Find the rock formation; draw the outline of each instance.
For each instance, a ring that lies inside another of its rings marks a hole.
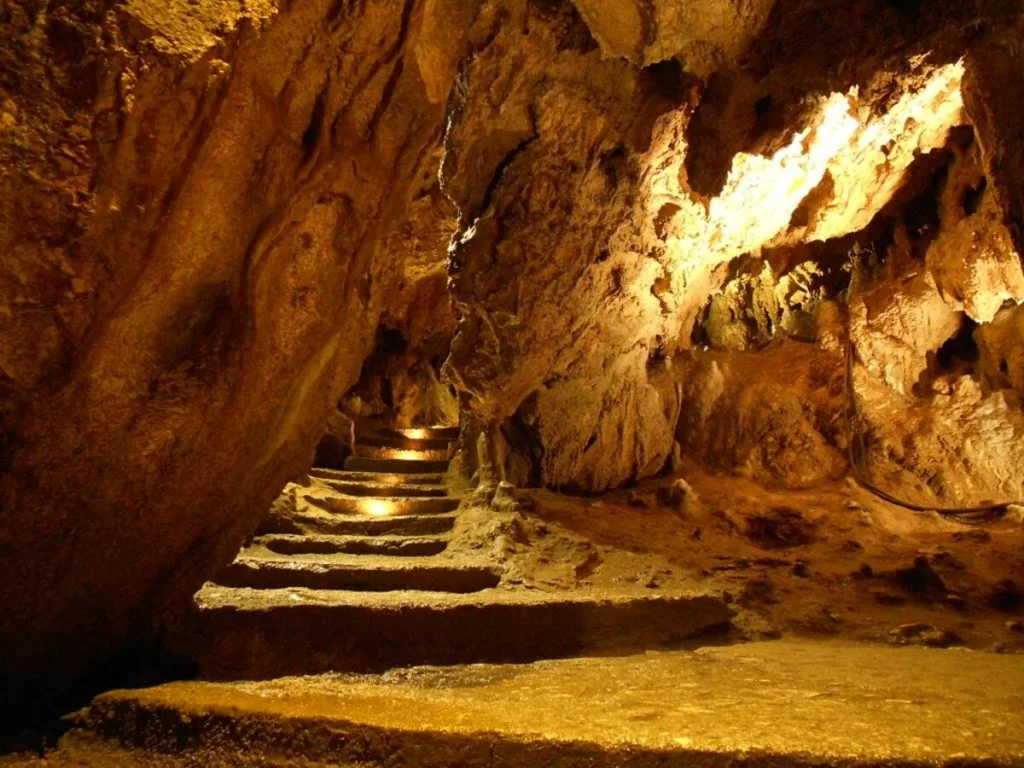
[[[1014,5],[905,7],[892,3],[827,4],[778,3],[768,15],[753,4],[734,4],[731,27],[712,20],[722,9],[711,2],[699,45],[656,23],[674,4],[579,3],[579,17],[560,4],[531,4],[493,23],[469,64],[446,142],[445,184],[465,216],[450,260],[459,325],[447,368],[493,447],[485,452],[510,481],[595,491],[657,473],[671,452],[674,439],[720,468],[744,466],[769,433],[802,434],[813,425],[815,452],[801,458],[814,472],[789,471],[769,458],[748,466],[753,475],[796,487],[844,470],[847,441],[834,422],[846,412],[842,390],[845,306],[855,254],[897,242],[916,213],[905,205],[932,166],[944,163],[975,117],[998,110],[982,95],[965,111],[963,82],[1013,77],[994,52],[989,22],[1020,10]],[[967,223],[949,217],[926,262],[948,299],[972,280],[987,322],[1004,302],[1017,302],[1020,254],[1011,244],[1013,208],[975,178],[985,209]],[[794,377],[828,389],[827,407],[814,407],[801,395],[784,423],[766,415],[764,398],[736,389],[710,413],[688,407],[711,396],[701,382],[703,348],[752,349],[788,336],[829,348],[831,358],[801,353],[775,368],[762,358],[760,375],[778,377],[806,362]],[[1023,478],[1005,454],[999,474],[1001,494],[1019,495]],[[954,265],[947,256],[984,229],[969,265]],[[938,501],[966,503],[978,495],[952,486],[934,489]],[[981,139],[971,152],[1013,154],[1006,139]],[[715,433],[732,433],[718,456],[707,455]],[[915,340],[933,354],[945,338]],[[1004,430],[1008,417],[992,413],[990,429]],[[994,118],[1010,131],[1018,114]],[[999,454],[1010,436],[988,449]],[[991,60],[986,78],[978,62]]]
[[[966,505],[1024,496],[1022,310],[1024,299],[1024,112],[1013,98],[1024,76],[1020,0],[742,0],[362,0],[216,1],[9,0],[0,7],[0,585],[3,689],[14,694],[41,681],[76,678],[128,645],[154,641],[209,574],[229,560],[283,486],[306,468],[332,409],[347,394],[371,410],[386,404],[403,424],[453,419],[456,389],[463,427],[461,463],[485,481],[599,492],[657,474],[681,452],[710,468],[786,488],[807,487],[850,469],[916,504]]]
[[[0,593],[4,691],[16,693],[14,675],[69,680],[166,619],[167,607],[183,605],[212,570],[229,560],[285,482],[307,466],[330,404],[357,378],[384,305],[382,286],[403,256],[381,247],[419,203],[424,177],[433,174],[450,89],[462,54],[459,31],[470,26],[477,4],[466,0],[208,3],[87,0],[56,4],[25,0],[0,9],[0,245],[4,267],[0,285],[0,470]]]

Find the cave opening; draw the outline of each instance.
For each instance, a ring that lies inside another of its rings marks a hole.
[[[43,12],[28,0],[9,0],[0,12],[0,695],[4,705],[0,765],[690,765],[700,761],[822,765],[1018,765],[1024,756],[1024,264],[1024,117],[1009,95],[1024,87],[1024,18],[1019,2],[752,0],[436,0],[263,3],[82,3]]]

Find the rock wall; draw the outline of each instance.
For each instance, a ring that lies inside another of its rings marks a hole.
[[[709,344],[742,350],[772,341],[778,334],[815,341],[818,308],[830,301],[829,347],[846,341],[844,300],[852,254],[898,217],[888,214],[966,118],[963,111],[964,53],[989,49],[993,32],[1020,11],[1019,3],[901,4],[883,2],[731,4],[732,23],[722,23],[723,8],[714,3],[683,9],[675,3],[580,3],[573,9],[557,3],[492,4],[482,17],[446,141],[445,184],[464,216],[450,264],[458,328],[447,370],[491,447],[483,452],[511,482],[595,491],[659,472],[678,437],[698,455],[709,450],[707,429],[676,431],[677,416],[695,396],[687,362]],[[797,486],[843,471],[845,446],[832,427],[813,439],[829,456],[814,472],[754,469],[754,475]],[[737,416],[736,408],[760,406],[728,399],[717,404],[728,425],[759,424],[735,442],[756,445],[767,428],[761,420]],[[843,354],[832,354],[827,372],[800,371],[797,380],[842,381]],[[1018,254],[998,247],[980,269],[1010,270]],[[656,22],[678,14],[708,14],[685,29]],[[843,399],[832,394],[831,425],[845,410]],[[989,143],[1009,156],[1013,143],[1008,134]],[[731,447],[712,463],[725,466],[740,459]],[[1010,132],[1019,113],[992,118]],[[952,284],[971,278],[949,267],[944,278]],[[1017,294],[985,297],[992,306]],[[796,356],[823,366],[821,355]],[[770,302],[755,309],[745,297]],[[714,54],[701,60],[693,46]],[[1004,214],[1013,206],[993,201]],[[1009,76],[1004,66],[992,78]]]
[[[383,307],[373,351],[365,362],[358,382],[346,395],[342,408],[348,414],[378,417],[400,427],[458,423],[458,400],[452,389],[441,377],[441,368],[448,355],[455,328],[455,320],[448,291],[446,266],[448,246],[458,227],[457,209],[441,190],[436,176],[442,153],[438,153],[428,167],[431,173],[424,175],[420,192],[393,233],[382,246],[382,250],[403,255],[400,266],[388,274],[385,292],[390,299]]]
[[[476,49],[464,72],[463,100],[456,110],[446,143],[445,188],[462,210],[467,229],[455,247],[449,265],[459,325],[446,370],[476,415],[495,435],[504,428],[506,441],[528,434],[533,448],[520,481],[599,488],[621,483],[636,473],[657,471],[673,444],[664,406],[646,375],[650,329],[644,321],[643,298],[627,288],[638,277],[634,268],[610,257],[604,246],[633,190],[627,157],[648,142],[653,118],[673,104],[663,93],[678,92],[682,75],[674,64],[645,74],[623,60],[606,60],[572,5],[555,3],[493,3],[471,37]],[[532,449],[519,445],[510,455]]]
[[[385,276],[397,272],[403,254],[379,247],[417,204],[424,175],[434,172],[448,98],[462,52],[459,31],[469,27],[477,9],[473,0],[297,0],[288,3],[79,0],[58,4],[19,0],[0,8],[0,413],[0,639],[4,695],[15,696],[26,681],[33,696],[55,680],[67,684],[130,641],[152,635],[215,568],[229,559],[287,480],[307,464],[331,403],[356,379],[387,297]]]
[[[936,176],[935,187],[911,204],[911,210],[931,210],[928,226],[900,228],[886,249],[882,266],[865,269],[851,297],[851,319],[854,455],[863,473],[896,497],[923,506],[973,506],[1024,498],[1024,411],[1020,364],[1014,350],[1021,342],[1016,321],[1024,301],[1024,267],[981,161],[981,147],[970,130],[951,144],[949,159]]]

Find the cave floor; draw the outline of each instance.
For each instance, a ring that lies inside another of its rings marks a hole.
[[[961,646],[1002,653],[1024,653],[1024,520],[1019,509],[981,524],[967,524],[929,512],[917,512],[891,504],[845,478],[807,490],[768,489],[741,476],[709,473],[686,465],[673,476],[644,481],[633,489],[588,497],[541,491],[517,491],[525,511],[509,519],[493,547],[504,568],[505,582],[536,590],[640,587],[653,595],[688,589],[723,597],[735,612],[733,640],[797,637],[877,642],[896,645]],[[682,481],[689,490],[681,497],[672,498],[672,486]]]
[[[566,659],[520,664],[406,668],[378,675],[339,674],[237,683],[182,682],[136,691],[116,691],[100,696],[57,750],[38,762],[8,760],[8,765],[177,765],[508,766],[520,768],[555,765],[622,766],[720,765],[739,759],[745,766],[878,765],[1024,765],[1024,662],[1019,656],[990,654],[961,649],[896,648],[831,641],[785,640],[679,651],[655,651],[636,655]]]

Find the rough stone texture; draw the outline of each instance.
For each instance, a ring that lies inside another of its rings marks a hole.
[[[74,677],[84,665],[114,651],[192,593],[213,568],[229,559],[283,484],[309,461],[329,404],[356,378],[381,313],[382,278],[403,256],[378,246],[415,203],[425,168],[434,165],[449,92],[461,53],[458,31],[469,26],[476,9],[473,0],[255,3],[118,2],[89,0],[54,5],[25,0],[0,9],[0,248],[5,263],[0,285],[0,504],[5,512],[0,528],[0,638],[4,695],[17,693],[8,676]]]
[[[605,2],[598,0],[573,0],[606,57],[626,57],[639,64],[647,65],[675,57],[679,58],[688,72],[706,76],[726,66],[735,66],[766,23],[777,0],[742,0],[736,3],[725,0],[697,3],[672,0]]]
[[[900,3],[883,0],[820,0],[777,0],[763,30],[747,50],[742,66],[713,73],[686,133],[688,141],[702,150],[687,157],[686,163],[692,188],[709,197],[721,190],[737,152],[770,153],[786,143],[794,132],[816,109],[813,96],[857,89],[862,103],[877,115],[883,114],[934,67],[955,63],[987,33],[1013,24],[1022,10],[1019,0],[971,0],[959,3]]]
[[[472,229],[457,245],[450,263],[459,326],[448,364],[448,373],[470,400],[469,406],[494,432],[503,421],[508,432],[528,434],[535,449],[528,475],[517,480],[600,489],[661,468],[671,446],[673,408],[648,381],[647,366],[652,350],[643,304],[657,301],[624,288],[637,279],[651,280],[651,270],[641,262],[630,266],[602,255],[602,247],[622,208],[617,197],[628,184],[627,146],[645,143],[652,116],[664,109],[660,82],[619,60],[604,61],[586,26],[570,7],[535,3],[524,9],[494,7],[494,17],[484,17],[474,38],[486,41],[466,69],[465,103],[461,104],[447,139],[446,185]]]
[[[840,643],[780,642],[687,651],[653,652],[643,656],[596,657],[521,665],[411,668],[377,676],[323,676],[240,684],[180,683],[136,691],[114,691],[95,700],[79,730],[68,737],[53,758],[59,767],[91,752],[97,737],[150,753],[154,764],[231,765],[242,759],[253,765],[283,764],[294,759],[334,765],[385,765],[397,768],[438,768],[455,765],[477,768],[530,768],[553,765],[672,767],[737,763],[755,768],[797,768],[853,766],[1015,766],[1024,758],[1021,666],[1014,657],[916,648],[874,648]]]
[[[985,161],[985,169],[1019,254],[1024,252],[1024,147],[1020,141],[1024,126],[1024,110],[1016,99],[1006,97],[1017,92],[1024,84],[1024,52],[1021,41],[1024,36],[1024,24],[1018,17],[1017,24],[1006,28],[972,48],[966,59],[967,75],[964,89],[967,109],[975,125]]]
[[[851,317],[854,452],[862,474],[900,499],[921,505],[970,506],[1024,498],[1024,430],[1020,362],[1013,348],[1022,342],[1015,319],[1024,300],[1024,268],[996,200],[996,190],[986,182],[977,140],[964,147],[955,144],[941,187],[933,193],[937,224],[914,232],[901,230],[887,249],[885,269],[857,278],[872,282],[853,291]]]
[[[426,167],[421,190],[406,211],[406,217],[381,247],[382,252],[402,254],[401,266],[388,275],[384,293],[391,299],[383,306],[374,350],[364,364],[359,381],[347,395],[343,408],[354,414],[380,416],[401,427],[458,423],[458,403],[455,395],[441,379],[440,372],[455,332],[455,320],[447,290],[446,264],[448,244],[458,228],[457,209],[440,189],[436,173],[441,157],[439,152]]]
[[[436,364],[454,331],[446,375],[459,389],[466,467],[491,486],[501,480],[595,491],[633,482],[676,462],[676,438],[708,465],[784,486],[806,486],[843,472],[844,349],[849,334],[859,414],[853,445],[874,479],[929,503],[962,503],[1022,496],[1020,302],[1024,298],[1021,109],[1008,95],[1021,91],[1020,0],[915,2],[816,0],[692,3],[576,0],[300,0],[235,3],[8,0],[0,9],[0,342],[0,640],[6,652],[0,672],[67,674],[145,634],[232,553],[284,483],[307,464],[329,410],[364,371],[369,389],[405,423],[455,414]],[[448,265],[454,328],[443,300],[442,256],[455,229]]]
[[[735,353],[716,351],[682,362],[683,396],[677,434],[685,454],[710,469],[739,472],[768,486],[810,487],[843,474],[848,464],[839,446],[845,445],[844,382],[840,354],[790,340],[765,352]]]
[[[964,51],[1020,8],[1013,3],[933,4],[919,14],[888,3],[824,4],[778,3],[747,51],[746,65],[699,80],[671,59],[639,72],[631,65],[648,38],[636,32],[671,4],[578,4],[581,17],[544,3],[507,11],[505,24],[485,20],[446,142],[445,183],[464,218],[450,261],[458,327],[447,371],[481,425],[497,479],[596,491],[658,472],[670,454],[684,372],[664,364],[679,351],[706,344],[749,350],[783,332],[813,341],[819,306],[842,299],[853,252],[889,235],[877,227],[907,228],[906,199],[965,120],[961,90]],[[961,297],[974,284],[967,310],[989,321],[1004,299],[1016,297],[1017,265],[1000,220],[1009,209],[998,197],[981,195],[985,206],[966,225],[948,217],[928,259],[940,291]],[[843,311],[828,310],[832,347],[845,339]],[[835,355],[819,379],[835,379],[843,365]],[[833,445],[821,476],[841,471]],[[1014,125],[1015,114],[995,118],[1005,129]],[[954,263],[969,238],[972,256]],[[921,339],[918,354],[935,352]],[[763,257],[770,271],[752,267]],[[736,417],[731,424],[760,422]]]

